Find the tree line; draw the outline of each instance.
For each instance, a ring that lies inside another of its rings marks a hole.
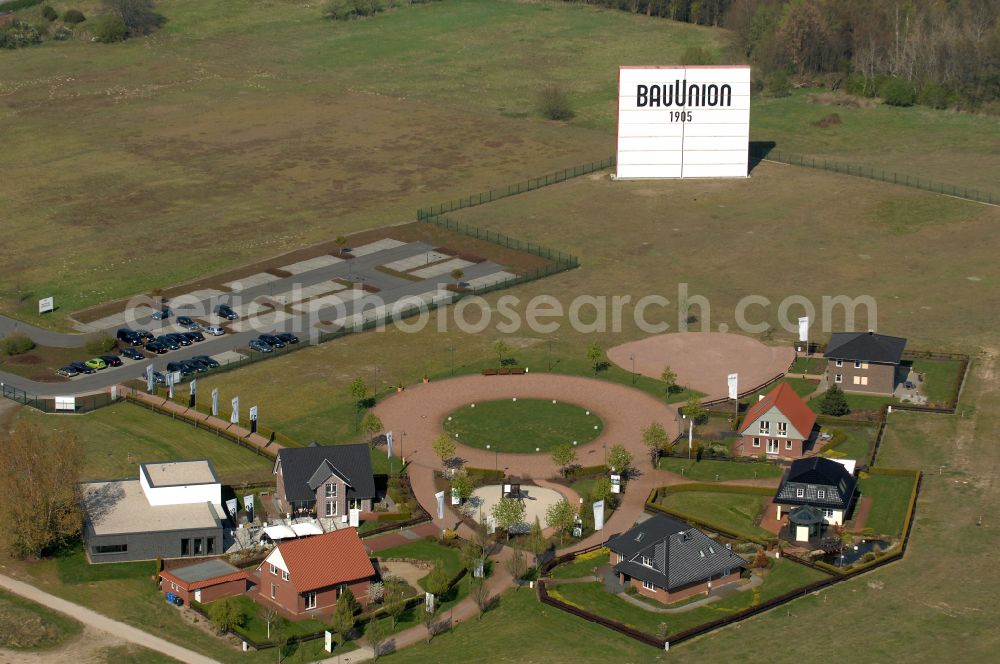
[[[753,66],[755,89],[779,96],[787,94],[793,84],[824,85],[859,96],[882,97],[887,103],[904,106],[917,103],[939,108],[996,110],[1000,97],[1000,2],[993,0],[763,0],[570,0],[701,25],[723,27],[730,31],[725,62],[748,62]],[[681,64],[709,64],[700,60]]]

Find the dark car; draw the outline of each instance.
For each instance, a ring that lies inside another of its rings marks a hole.
[[[58,375],[66,377],[74,377],[79,375],[80,373],[75,367],[71,366],[65,366],[56,371]]]
[[[177,324],[184,328],[188,330],[195,331],[200,330],[201,328],[200,324],[195,321],[189,316],[181,316],[177,318]]]
[[[119,356],[109,355],[102,355],[98,358],[102,360],[110,367],[115,367],[122,366],[123,362]]]
[[[145,342],[150,342],[155,341],[155,337],[150,331],[143,329],[139,329],[134,332]]]
[[[202,373],[208,371],[209,367],[205,362],[193,358],[188,360],[184,360],[182,363],[194,369],[195,372]]]
[[[230,320],[237,320],[239,316],[229,305],[221,304],[216,307],[215,313],[221,317]]]
[[[146,350],[155,354],[163,354],[168,352],[169,347],[158,341],[154,341],[152,342],[148,342],[145,347]]]
[[[167,372],[173,373],[174,372],[180,372],[183,376],[188,376],[194,373],[195,369],[191,367],[185,362],[169,362],[166,367]]]
[[[85,363],[77,361],[71,362],[69,366],[77,370],[78,373],[83,374],[92,374],[96,373],[96,369],[86,365]]]
[[[151,316],[153,320],[164,320],[170,317],[171,311],[168,307],[164,307],[159,310],[154,312]]]
[[[262,334],[257,338],[274,348],[281,348],[285,347],[285,343],[275,335],[266,334]]]
[[[122,350],[121,355],[129,359],[136,360],[141,360],[145,358],[145,354],[140,350],[133,348],[129,347]]]
[[[204,335],[199,331],[191,331],[183,333],[183,336],[192,342],[200,342],[205,340]]]
[[[250,341],[248,345],[250,349],[258,352],[265,353],[271,353],[274,349],[270,345],[258,338],[255,338]]]
[[[120,328],[117,332],[116,337],[118,341],[135,346],[143,345],[143,340],[135,331],[128,328]]]
[[[154,371],[153,374],[154,382],[158,384],[165,385],[167,381],[166,380],[166,375],[158,371]]]
[[[221,365],[217,360],[205,355],[197,355],[192,357],[192,360],[196,360],[204,363],[211,369],[217,368]]]
[[[285,332],[287,333],[281,333],[276,335],[278,339],[287,344],[296,344],[300,342],[299,338],[293,334]]]
[[[179,349],[180,345],[169,335],[162,335],[156,338],[156,343],[160,344],[170,350],[175,350]]]
[[[190,346],[192,342],[183,334],[179,333],[170,333],[164,336],[166,336],[180,346]]]

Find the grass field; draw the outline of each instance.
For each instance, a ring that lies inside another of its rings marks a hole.
[[[783,471],[781,467],[774,464],[764,463],[751,463],[711,460],[689,460],[685,458],[667,457],[660,457],[658,468],[683,475],[691,480],[700,481],[727,481],[747,479],[767,478],[771,477],[776,478],[781,477]]]
[[[177,664],[176,660],[158,652],[149,650],[136,645],[128,644],[129,645],[113,646],[102,649],[95,654],[96,660],[110,664]]]
[[[660,502],[663,507],[709,524],[716,525],[738,535],[747,535],[753,537],[769,537],[769,532],[753,524],[768,498],[761,495],[706,491],[681,491],[667,494]]]
[[[823,426],[822,431],[831,433],[836,437],[838,431],[844,435],[844,440],[823,454],[832,458],[849,458],[861,461],[867,459],[876,436],[877,430],[874,426],[839,424],[835,426]],[[818,445],[822,446],[823,442],[819,440]]]
[[[929,402],[943,404],[949,402],[953,397],[962,364],[958,361],[936,360],[915,360],[912,364],[913,369],[918,372],[924,374],[924,382],[920,385]]]
[[[187,459],[207,458],[211,460],[221,481],[228,484],[238,484],[244,481],[270,481],[272,465],[269,460],[205,431],[127,403],[122,403],[83,415],[75,416],[44,415],[25,408],[20,415],[50,430],[73,432],[80,438],[85,451],[85,460],[81,475],[82,480],[102,480],[138,477],[138,463]]]
[[[824,373],[828,363],[826,359],[822,357],[815,357],[797,357],[792,364],[789,374],[809,374],[816,375]]]
[[[82,625],[76,620],[16,595],[0,590],[0,647],[20,651],[37,651],[55,648],[82,631]]]
[[[872,497],[873,503],[865,527],[873,529],[877,534],[899,537],[902,533],[905,517],[915,478],[910,476],[897,476],[872,474],[860,480],[858,486],[861,496]]]
[[[522,399],[515,401],[505,399],[468,405],[448,416],[443,425],[444,430],[462,444],[484,449],[488,443],[492,448],[507,453],[549,452],[558,445],[574,442],[585,444],[598,436],[604,427],[599,416],[573,404],[548,400]]]

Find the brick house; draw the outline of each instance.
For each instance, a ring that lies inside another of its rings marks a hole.
[[[314,514],[320,517],[346,517],[352,508],[370,512],[376,496],[369,446],[365,444],[322,446],[315,443],[305,448],[284,448],[279,450],[273,469],[277,484],[276,499],[281,510],[291,517],[302,513]]]
[[[826,526],[840,526],[844,524],[854,498],[857,480],[853,474],[854,461],[848,460],[834,460],[823,457],[815,456],[794,461],[784,475],[774,498],[776,518],[780,521],[784,513],[788,515],[793,531],[793,538],[798,541],[807,541],[817,535],[821,535]]]
[[[286,541],[278,545],[257,568],[259,583],[254,600],[263,605],[272,604],[285,615],[293,618],[319,614],[328,615],[332,613],[343,590],[349,588],[361,605],[367,604],[368,588],[377,575],[367,552],[355,529],[345,528],[320,535]]]
[[[161,591],[165,594],[171,592],[181,597],[186,605],[190,605],[191,601],[206,603],[227,597],[244,594],[250,586],[248,574],[222,560],[214,559],[192,565],[161,571],[159,575]]]
[[[698,594],[708,594],[711,590],[738,581],[746,564],[744,560],[724,545],[710,538],[699,530],[665,515],[655,515],[622,534],[611,538],[608,542],[614,571],[622,584],[635,589],[638,593],[666,604],[673,603]]]
[[[892,395],[898,382],[899,368],[906,342],[905,338],[882,335],[870,331],[853,333],[833,333],[823,356],[828,359],[826,378],[828,385],[837,384],[843,391],[887,395]]]
[[[817,416],[788,383],[781,383],[750,406],[739,429],[740,437],[733,447],[733,454],[740,456],[765,456],[769,458],[801,458],[815,439],[814,428]]]

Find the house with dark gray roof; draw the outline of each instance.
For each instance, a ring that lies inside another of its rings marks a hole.
[[[869,330],[868,332],[832,333],[823,356],[828,359],[826,378],[828,384],[835,384],[845,391],[878,394],[892,395],[899,380],[899,369],[906,343],[905,338],[882,335]]]
[[[698,529],[665,515],[655,515],[609,541],[614,571],[622,584],[634,588],[636,592],[668,604],[699,594],[706,594],[713,589],[739,581],[742,570],[747,567],[746,562],[725,545],[709,537]]]
[[[827,526],[843,526],[854,499],[857,480],[849,467],[853,465],[853,461],[846,462],[815,456],[794,461],[782,479],[773,502],[776,506],[776,519],[781,520],[786,514],[791,525],[796,528],[812,526],[807,533],[797,528],[792,534],[796,540],[805,541],[818,534]],[[817,514],[822,516],[822,524],[816,518]]]
[[[325,446],[314,443],[304,448],[284,448],[279,450],[274,466],[277,484],[276,498],[278,505],[290,518],[306,514],[330,518],[346,517],[351,509],[371,511],[373,502],[377,497],[368,443]]]

